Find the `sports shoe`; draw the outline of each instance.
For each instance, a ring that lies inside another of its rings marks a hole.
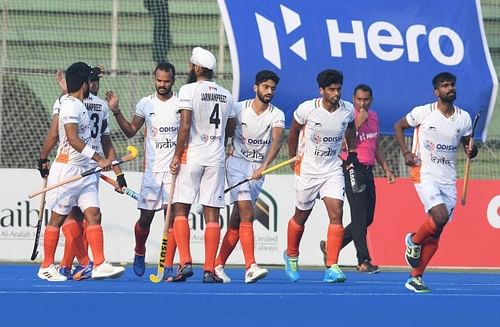
[[[115,278],[119,277],[124,273],[125,269],[124,267],[118,266],[113,266],[109,263],[107,262],[103,262],[103,263],[93,269],[91,275],[93,280],[94,279]]]
[[[223,265],[217,265],[214,270],[215,275],[223,280],[223,283],[231,283],[231,278],[225,273]]]
[[[406,247],[405,258],[408,265],[413,268],[417,268],[418,267],[420,262],[421,246],[413,243],[412,238],[413,234],[415,233],[410,233],[406,235],[405,240]]]
[[[91,260],[88,265],[84,266],[80,266],[76,267],[74,271],[72,276],[73,280],[77,281],[91,278],[92,277],[93,263]]]
[[[134,273],[138,276],[143,276],[145,272],[145,255],[137,255],[137,253],[134,257],[133,266]]]
[[[67,280],[71,280],[72,278],[72,273],[71,268],[69,268],[60,266],[59,265],[58,270],[59,273],[67,278]]]
[[[362,263],[357,265],[357,271],[360,272],[364,273],[371,274],[379,273],[380,271],[378,266],[374,265],[372,265],[370,261],[366,261]]]
[[[295,282],[299,280],[300,276],[298,264],[298,257],[288,257],[286,249],[283,253],[283,257],[285,262],[285,272],[290,281]]]
[[[164,281],[167,282],[182,282],[186,281],[186,277],[185,277],[181,275],[174,275],[173,267],[171,267],[165,266],[164,277]]]
[[[341,270],[337,263],[331,266],[331,267],[326,269],[325,272],[323,281],[329,283],[340,283],[345,282],[346,278],[344,274]]]
[[[57,282],[66,281],[67,277],[59,273],[53,264],[52,264],[45,268],[40,268],[37,274],[37,275],[40,279],[47,280],[53,282]]]
[[[431,291],[424,283],[422,276],[418,276],[412,277],[410,276],[405,284],[405,287],[410,290],[416,293],[427,293]]]
[[[323,259],[325,267],[326,266],[327,258],[327,252],[326,245],[326,241],[322,240],[320,242],[320,249],[323,254]]]
[[[178,267],[177,274],[177,276],[180,277],[187,278],[193,276],[193,272],[192,265],[190,262]]]
[[[255,263],[254,263],[246,270],[245,277],[245,283],[253,283],[267,276],[268,272],[268,270],[260,267]]]
[[[205,270],[202,282],[205,283],[223,283],[223,280],[217,276],[216,276],[214,272],[206,271]]]

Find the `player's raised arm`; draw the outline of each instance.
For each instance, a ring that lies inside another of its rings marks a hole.
[[[115,117],[118,124],[120,128],[128,138],[135,136],[139,129],[143,126],[144,122],[144,118],[137,116],[139,115],[134,115],[131,122],[126,119],[123,114],[119,108],[119,100],[118,96],[113,93],[113,91],[106,91],[106,99],[108,102],[109,107]]]

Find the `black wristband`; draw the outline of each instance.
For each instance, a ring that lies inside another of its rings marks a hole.
[[[471,159],[475,158],[478,154],[478,149],[476,145],[474,144],[472,147],[470,155],[469,154],[470,159]]]

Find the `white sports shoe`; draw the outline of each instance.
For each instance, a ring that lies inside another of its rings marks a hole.
[[[116,267],[107,262],[103,262],[103,263],[96,267],[92,270],[92,279],[116,278],[118,278],[124,273],[125,269],[125,268],[120,266],[116,266]]]
[[[264,268],[260,268],[256,263],[253,263],[250,267],[250,268],[246,270],[245,277],[245,283],[253,283],[260,279],[262,279],[267,276],[268,272],[268,270]]]
[[[223,281],[223,283],[231,283],[231,279],[224,271],[224,267],[223,265],[219,265],[215,267],[214,271],[216,276],[222,279]]]
[[[60,274],[54,265],[55,264],[51,264],[51,265],[45,268],[40,268],[37,274],[40,279],[48,280],[49,281],[56,282],[67,281],[67,279],[64,275]]]

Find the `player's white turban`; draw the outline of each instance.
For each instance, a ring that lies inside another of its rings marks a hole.
[[[203,48],[199,47],[195,47],[192,51],[192,55],[190,59],[190,62],[196,65],[206,68],[210,70],[214,70],[216,66],[216,59],[214,55],[209,51]]]

